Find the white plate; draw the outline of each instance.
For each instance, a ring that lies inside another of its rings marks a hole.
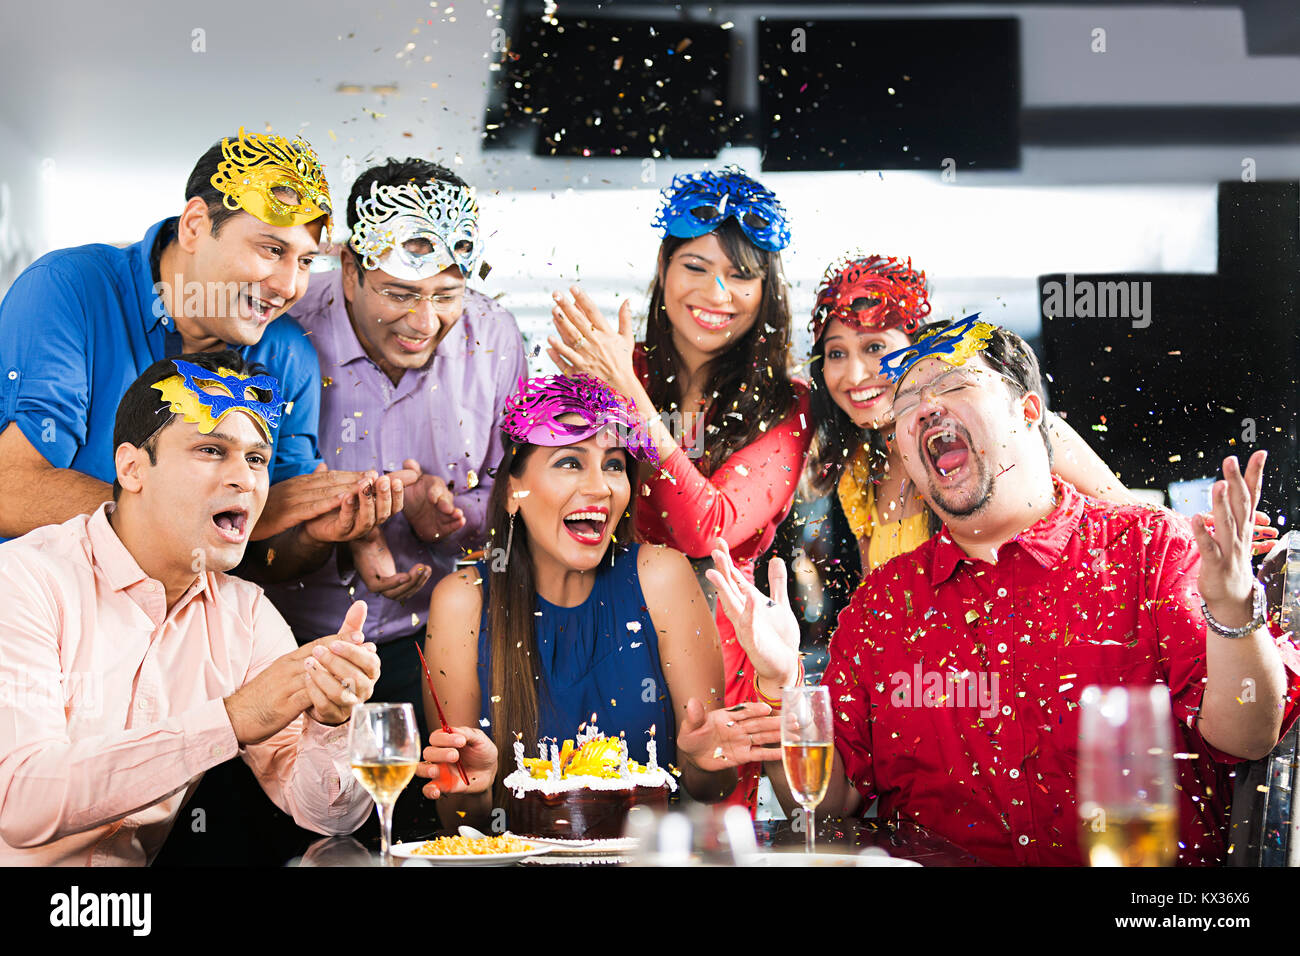
[[[452,855],[433,855],[417,854],[413,851],[430,841],[413,841],[392,845],[391,850],[393,857],[424,862],[437,866],[494,866],[510,864],[518,861],[552,852],[553,847],[529,841],[529,849],[523,851],[508,853]]]
[[[635,838],[615,838],[580,840],[527,837],[523,838],[551,848],[554,856],[614,856],[630,853],[636,849],[638,842]]]
[[[888,856],[880,853],[846,854],[819,853],[807,854],[801,851],[779,852],[767,851],[758,853],[753,861],[755,866],[784,867],[921,867],[918,862]]]

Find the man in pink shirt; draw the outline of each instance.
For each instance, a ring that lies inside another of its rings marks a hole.
[[[256,585],[223,573],[238,564],[267,498],[271,430],[281,406],[278,383],[233,352],[184,355],[156,362],[126,391],[116,414],[114,503],[0,545],[0,801],[0,865],[145,865],[152,861],[203,772],[238,754],[251,767],[269,797],[303,826],[327,835],[353,832],[369,813],[370,798],[349,772],[346,725],[353,704],[368,699],[381,669],[373,645],[363,643],[364,603],[353,604],[337,633],[299,648],[288,626]]]

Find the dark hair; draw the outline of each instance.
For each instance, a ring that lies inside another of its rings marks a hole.
[[[509,477],[521,475],[529,458],[540,446],[517,442],[503,434],[503,454],[487,504],[489,536],[487,569],[493,576],[487,591],[491,735],[500,753],[494,795],[497,806],[504,805],[504,778],[514,765],[513,743],[516,732],[529,742],[537,737],[539,715],[540,675],[537,670],[536,609],[537,595],[528,535],[524,522],[517,517],[512,536],[508,511]],[[638,475],[636,458],[627,454],[627,474],[631,493],[626,510],[617,523],[613,537],[602,560],[611,560],[613,549],[625,550],[632,545]],[[498,549],[505,549],[507,542],[511,543],[501,572],[493,573]]]
[[[151,465],[156,465],[156,443],[159,433],[177,417],[159,391],[151,386],[179,374],[173,360],[183,360],[215,373],[224,368],[239,374],[252,375],[264,373],[265,369],[259,364],[247,362],[238,352],[227,350],[185,354],[159,360],[150,365],[128,388],[117,406],[113,437],[113,450],[125,442],[147,451]],[[113,484],[113,500],[118,501],[122,488],[115,476]]]
[[[1042,399],[1044,412],[1048,409],[1047,397],[1036,355],[1025,340],[1015,333],[1002,327],[992,326],[994,331],[985,348],[975,353],[991,368],[1016,384],[1022,395],[1033,391]],[[1045,413],[1038,425],[1038,430],[1047,452],[1049,465],[1053,463],[1053,453]],[[943,320],[922,326],[916,333],[916,338],[932,330],[937,331],[952,325],[952,320]]]
[[[712,474],[730,455],[756,440],[766,430],[792,413],[797,396],[788,368],[791,331],[791,315],[786,292],[780,253],[762,250],[751,243],[735,220],[728,219],[714,232],[729,260],[743,275],[762,278],[762,293],[754,325],[722,354],[705,366],[704,396],[711,399],[705,421],[704,453],[698,465],[703,474]],[[692,239],[669,236],[660,245],[658,272],[651,286],[645,350],[648,373],[647,393],[653,405],[662,412],[681,407],[682,398],[682,360],[672,340],[672,328],[664,303],[663,279],[674,252]]]
[[[369,198],[372,185],[393,186],[408,183],[426,183],[432,181],[441,181],[457,187],[469,186],[461,177],[445,166],[417,158],[398,159],[390,157],[385,163],[371,167],[362,172],[355,181],[348,198],[346,216],[349,230],[355,230],[358,220],[356,206],[359,199]],[[348,248],[357,266],[359,276],[364,274],[363,258],[348,244]]]
[[[210,234],[215,238],[225,222],[244,210],[238,209],[231,210],[224,203],[225,195],[212,184],[211,180],[224,160],[223,145],[224,139],[213,144],[197,161],[190,174],[185,187],[185,199],[187,203],[194,198],[201,198],[206,204],[211,227]],[[238,134],[225,139],[238,141]],[[315,221],[322,221],[326,218],[322,216]]]

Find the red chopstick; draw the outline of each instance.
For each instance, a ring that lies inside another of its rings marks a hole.
[[[424,672],[427,685],[436,707],[442,730],[447,733],[453,732],[446,719],[440,704],[437,693],[434,687],[431,675],[421,648],[417,640],[416,644]],[[468,788],[469,780],[463,767],[458,760],[456,765],[461,777]]]

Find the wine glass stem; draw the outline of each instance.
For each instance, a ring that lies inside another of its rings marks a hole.
[[[815,838],[814,827],[814,811],[812,807],[803,807],[805,818],[805,849],[806,853],[814,853]]]
[[[381,861],[383,865],[392,865],[391,846],[391,836],[393,804],[377,803],[376,808],[379,816],[381,835]]]

